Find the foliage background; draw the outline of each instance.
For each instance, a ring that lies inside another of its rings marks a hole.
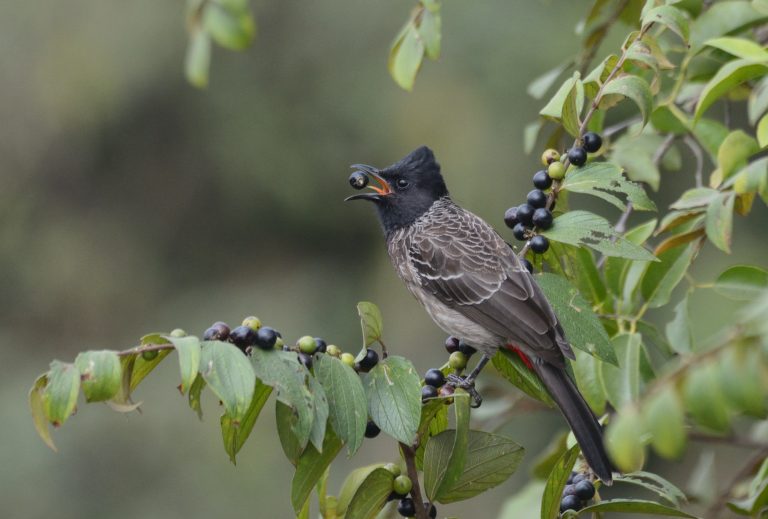
[[[251,510],[259,517],[290,517],[290,464],[284,459],[270,419],[261,419],[234,469],[221,450],[215,401],[205,400],[206,422],[201,425],[169,382],[176,379],[174,362],[161,365],[135,395],[152,401],[141,415],[121,415],[82,405],[77,421],[55,433],[59,455],[44,448],[34,433],[25,403],[29,382],[54,358],[69,360],[84,348],[128,348],[142,331],[180,327],[197,334],[217,318],[235,323],[250,312],[284,332],[288,341],[312,332],[353,351],[360,345],[355,302],[367,298],[382,306],[388,343],[394,352],[407,351],[421,372],[444,361],[443,336],[400,285],[388,263],[371,208],[343,204],[349,163],[388,164],[422,143],[434,148],[456,200],[501,229],[503,209],[522,200],[539,159],[522,153],[522,130],[542,106],[525,95],[526,83],[572,55],[578,40],[572,29],[588,2],[523,1],[449,2],[443,7],[443,54],[439,63],[426,62],[412,94],[404,93],[390,79],[385,68],[387,48],[414,3],[410,1],[254,2],[260,35],[247,53],[215,52],[210,88],[202,93],[186,84],[181,70],[186,42],[182,3],[46,1],[0,4],[0,175],[0,274],[4,293],[0,303],[0,467],[0,514],[4,517],[197,517],[212,513],[227,519]],[[757,202],[749,219],[737,218],[732,258],[706,246],[691,272],[698,279],[709,280],[734,262],[766,265],[768,210]],[[527,448],[529,461],[565,423],[552,411],[517,416],[504,430]],[[690,303],[697,336],[704,337],[727,322],[736,306],[698,290]],[[390,441],[380,437],[352,463],[336,463],[330,485],[336,489],[350,467],[394,457]],[[661,209],[692,183],[685,170],[664,175],[656,201]],[[527,476],[524,469],[481,499],[491,516]],[[702,449],[695,445],[681,462],[662,471],[683,486]],[[478,501],[441,507],[441,515],[470,516]],[[724,482],[746,454],[733,449],[733,466],[717,466]],[[604,45],[615,50],[626,31],[619,27]],[[659,312],[652,317],[662,324],[673,317]]]

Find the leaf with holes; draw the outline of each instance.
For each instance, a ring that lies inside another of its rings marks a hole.
[[[644,211],[656,211],[656,206],[648,197],[644,189],[640,185],[630,181],[625,178],[620,167],[612,163],[606,162],[593,162],[568,174],[562,184],[561,189],[573,192],[588,194],[604,199],[621,210],[626,210],[624,201],[616,195],[623,194],[628,201],[632,203],[634,209]]]

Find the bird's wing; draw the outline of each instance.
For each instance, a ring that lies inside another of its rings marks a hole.
[[[426,223],[410,235],[408,247],[409,260],[423,288],[445,304],[496,334],[527,346],[549,361],[558,364],[562,364],[562,355],[573,356],[556,316],[541,290],[505,241],[485,222],[473,214],[456,207],[455,211]]]

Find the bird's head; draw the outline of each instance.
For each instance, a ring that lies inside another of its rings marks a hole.
[[[448,194],[447,188],[440,172],[440,166],[435,160],[433,152],[427,146],[421,146],[396,163],[384,169],[378,169],[372,166],[357,164],[351,167],[363,172],[379,186],[368,185],[374,191],[350,196],[345,200],[367,200],[375,203],[383,226],[387,233],[408,225],[427,212],[434,202]]]

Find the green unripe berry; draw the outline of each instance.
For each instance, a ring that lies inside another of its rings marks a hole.
[[[257,331],[263,326],[259,318],[255,316],[249,316],[244,319],[242,323],[243,326],[247,326],[255,331]]]
[[[560,155],[558,151],[554,149],[548,149],[543,152],[541,157],[541,161],[544,166],[547,166],[559,160],[560,159]]]
[[[340,359],[343,363],[354,369],[355,361],[355,356],[349,353],[342,353]]]
[[[468,357],[463,353],[458,351],[453,353],[449,357],[449,366],[455,370],[460,370],[465,368],[468,361]]]
[[[151,361],[155,359],[159,355],[159,351],[157,350],[146,350],[142,352],[142,359],[146,361]]]
[[[565,164],[556,161],[551,163],[548,167],[547,172],[550,178],[554,180],[560,180],[564,178],[566,170]]]
[[[412,487],[412,480],[406,475],[400,475],[395,478],[393,484],[393,490],[398,494],[403,495],[407,495],[411,491]]]
[[[278,336],[275,343],[274,348],[274,349],[281,350],[285,344],[282,338],[283,337]]]
[[[309,336],[303,336],[297,341],[297,345],[300,351],[307,354],[313,354],[317,349],[317,342],[313,337]]]
[[[328,345],[326,350],[326,354],[338,358],[340,357],[342,353],[339,347],[335,345]]]
[[[172,337],[178,338],[187,336],[187,333],[182,329],[178,328],[171,331],[169,335]]]
[[[383,466],[383,468],[393,474],[396,478],[401,475],[401,470],[400,466],[394,463],[389,463]]]

